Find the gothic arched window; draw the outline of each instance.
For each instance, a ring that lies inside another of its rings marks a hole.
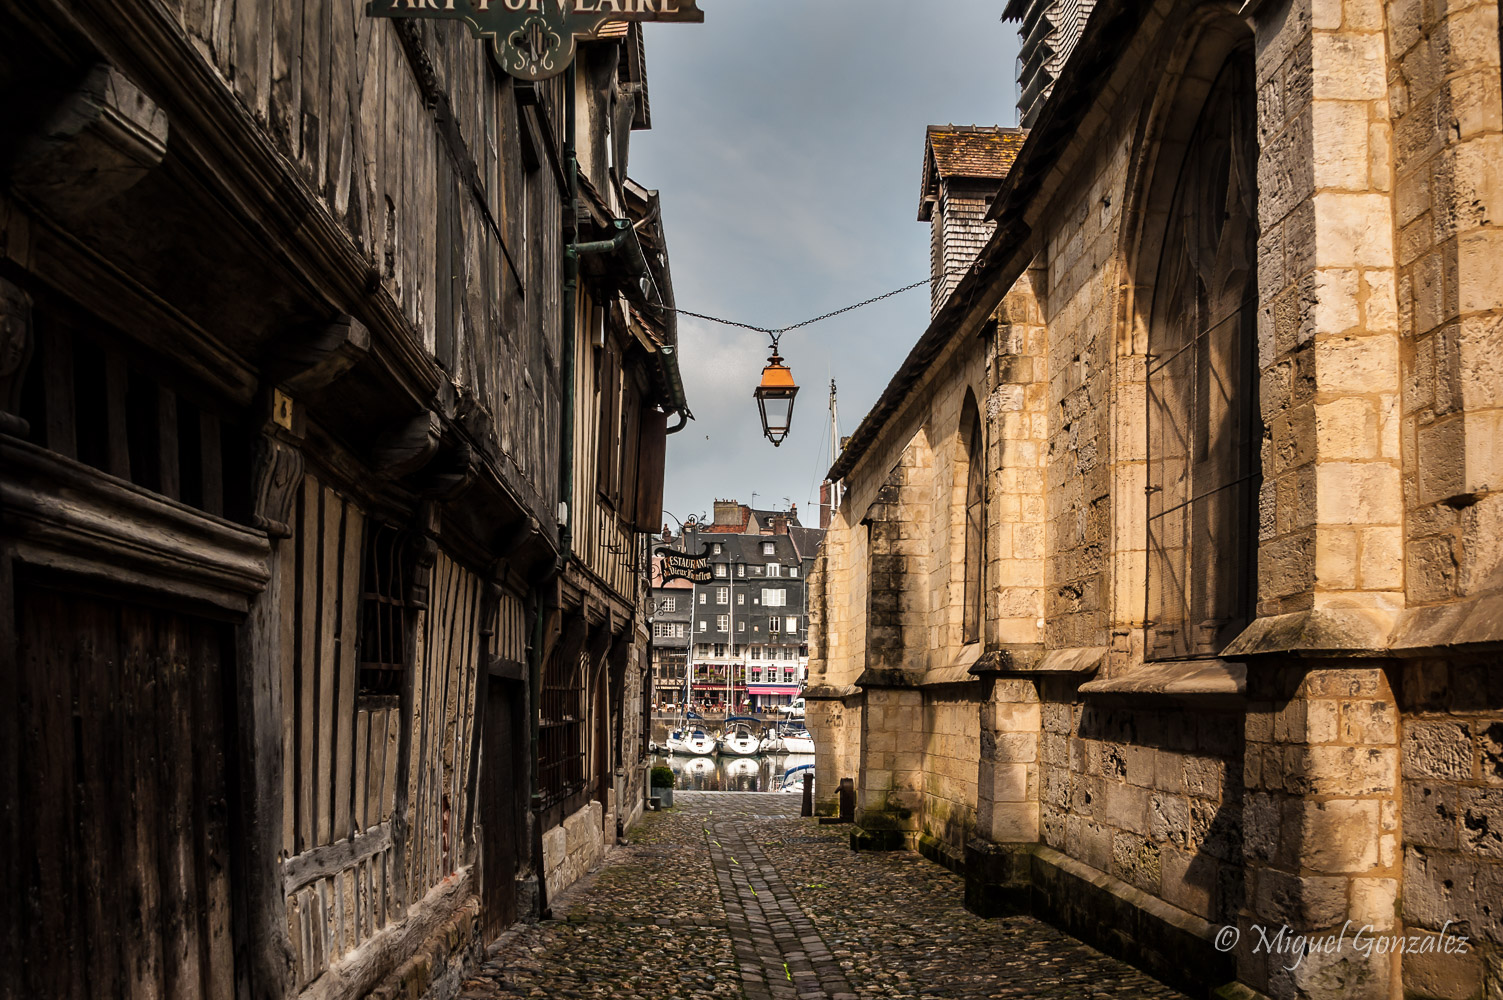
[[[1204,101],[1187,144],[1168,209],[1149,318],[1148,357],[1148,657],[1155,659],[1214,656],[1251,620],[1255,595],[1255,516],[1260,428],[1257,421],[1255,355],[1256,283],[1256,148],[1251,55],[1244,50],[1234,53],[1221,68]]]
[[[962,641],[968,643],[979,641],[983,609],[983,513],[983,478],[984,472],[982,427],[974,398],[968,394],[962,411],[961,442],[965,450],[966,480],[964,519],[964,596]]]

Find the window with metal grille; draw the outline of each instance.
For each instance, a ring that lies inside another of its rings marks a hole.
[[[539,784],[545,807],[563,801],[584,787],[585,746],[584,739],[584,653],[566,658],[556,651],[549,660],[544,673],[541,694],[541,714],[539,726]]]
[[[399,695],[406,664],[406,648],[407,608],[404,591],[406,575],[404,538],[397,529],[373,521],[368,523],[365,546],[361,602],[362,625],[360,651],[359,693],[363,695]]]
[[[255,442],[220,401],[197,391],[191,378],[182,377],[169,362],[112,333],[100,320],[43,289],[33,289],[34,351],[20,383],[19,416],[28,423],[27,439],[39,446],[198,510],[242,523],[253,523],[251,474]]]
[[[1243,50],[1229,58],[1209,91],[1186,149],[1169,206],[1149,319],[1147,656],[1156,659],[1215,656],[1251,619],[1255,597],[1259,423],[1256,407],[1255,358],[1256,286],[1256,137],[1251,55]]]
[[[964,448],[966,484],[964,520],[964,566],[963,643],[979,641],[983,597],[982,560],[984,507],[982,486],[984,472],[982,427],[974,397],[968,393],[962,411],[962,444]]]

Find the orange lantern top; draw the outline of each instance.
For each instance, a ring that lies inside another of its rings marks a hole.
[[[763,371],[761,381],[753,394],[758,403],[764,434],[775,446],[779,446],[789,432],[794,401],[798,390],[790,370],[779,355],[777,343],[775,339],[772,345],[772,355]]]

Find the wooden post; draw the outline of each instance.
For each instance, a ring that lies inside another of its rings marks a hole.
[[[813,775],[806,771],[803,776],[801,817],[813,817]]]

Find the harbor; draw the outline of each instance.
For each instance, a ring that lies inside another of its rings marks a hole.
[[[779,754],[754,757],[728,757],[722,756],[688,757],[664,754],[651,757],[652,766],[667,766],[673,770],[676,790],[685,791],[756,792],[775,792],[784,790],[785,779],[791,771],[796,777],[802,774],[801,768],[812,767],[815,757],[811,754]],[[801,791],[801,785],[795,780],[794,791]]]

